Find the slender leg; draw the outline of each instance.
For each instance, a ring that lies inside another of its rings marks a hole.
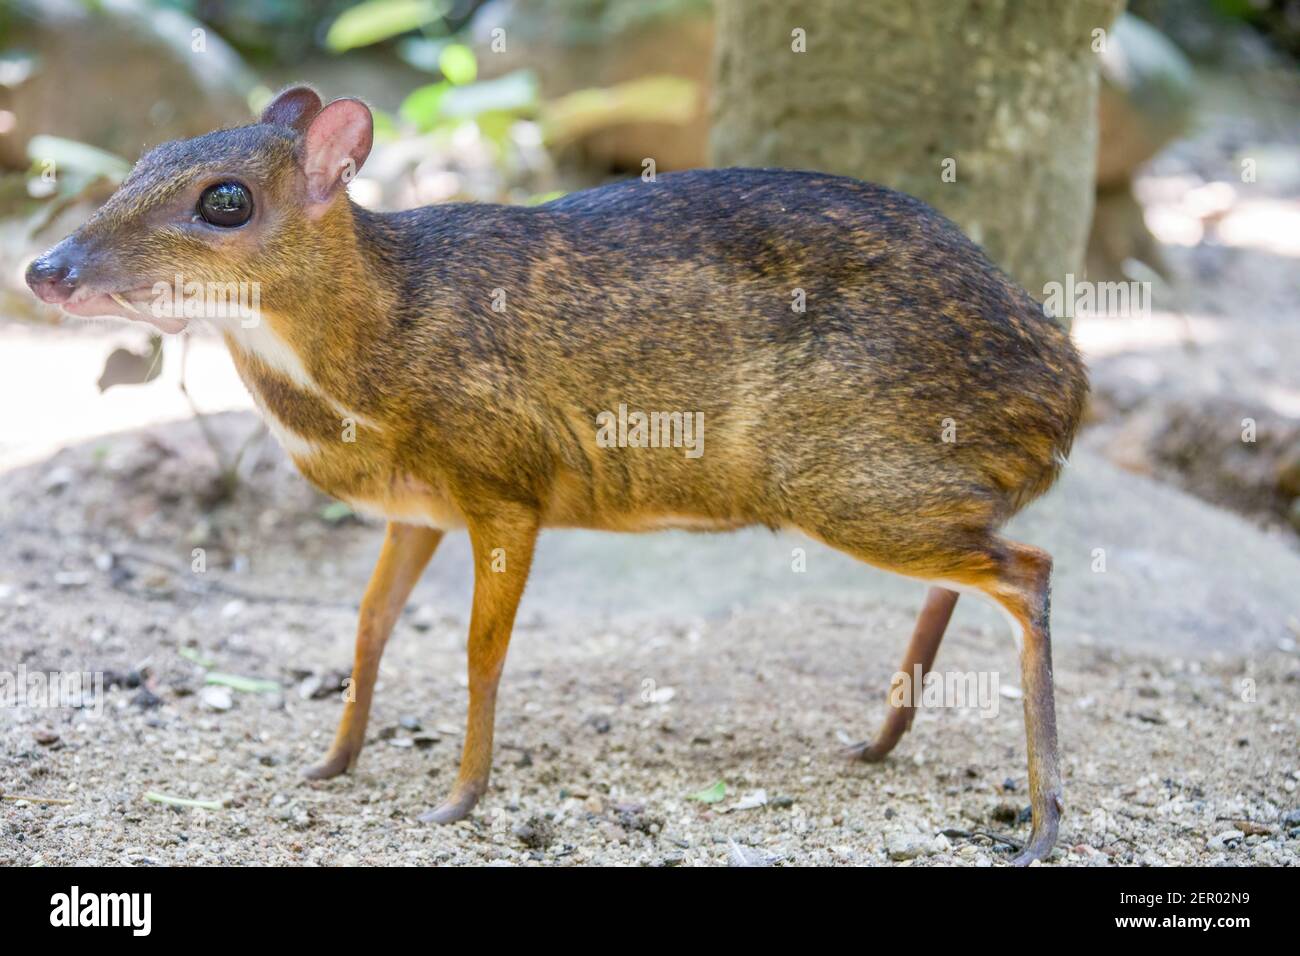
[[[931,668],[958,598],[959,593],[938,586],[929,588],[925,602],[917,620],[900,672],[911,682],[914,678],[916,665],[920,666],[922,679]],[[921,686],[914,686],[906,704],[894,705],[892,700],[883,726],[873,743],[862,742],[847,748],[848,756],[868,762],[878,762],[888,755],[911,725],[915,715],[913,703],[921,692]]]
[[[982,585],[984,590],[1010,612],[1020,626],[1023,634],[1020,659],[1022,675],[1032,817],[1030,838],[1024,849],[1012,862],[1020,867],[1047,857],[1055,844],[1063,806],[1057,740],[1049,626],[1051,558],[1047,553],[1033,547],[1008,542],[1009,557],[1006,568],[996,581]]]
[[[475,563],[475,583],[468,644],[469,705],[466,734],[459,774],[446,801],[420,817],[423,822],[451,823],[467,816],[487,788],[491,765],[496,694],[518,605],[528,577],[539,524],[537,513],[522,506],[502,504],[490,515],[467,519]]]
[[[1051,556],[1034,547],[959,528],[942,540],[931,536],[925,541],[925,563],[894,564],[845,540],[826,541],[863,560],[904,574],[967,585],[984,593],[1008,611],[1022,632],[1021,661],[1032,817],[1030,840],[1013,862],[1022,866],[1048,857],[1055,843],[1063,808],[1056,728],[1049,628]],[[932,590],[917,624],[905,665],[931,663],[957,594],[946,598]],[[864,758],[880,747],[883,755],[906,727],[910,715],[901,709],[891,711],[878,741],[865,749]],[[941,548],[934,546],[941,540],[947,543]]]
[[[323,762],[304,772],[309,779],[327,779],[352,769],[362,748],[380,660],[389,635],[411,591],[443,536],[440,530],[389,522],[380,556],[361,604],[350,695],[332,745]]]

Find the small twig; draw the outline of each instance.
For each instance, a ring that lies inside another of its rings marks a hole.
[[[219,594],[256,603],[272,603],[293,604],[301,606],[349,610],[356,610],[357,604],[339,601],[326,601],[317,598],[266,594],[250,591],[216,581],[199,582],[194,576],[176,564],[149,556],[121,550],[111,549],[115,558],[147,564],[167,571],[182,581],[188,581],[183,590],[203,597]],[[137,590],[118,587],[131,593],[139,594]]]
[[[211,810],[215,811],[223,809],[224,804],[220,801],[208,801],[177,797],[150,791],[143,795],[147,801],[171,806]]]
[[[230,469],[232,475],[237,477],[242,462],[248,450],[255,445],[258,440],[265,436],[267,429],[265,422],[259,418],[257,425],[240,446],[236,453],[235,457]]]
[[[34,803],[60,805],[73,805],[74,801],[67,799],[42,797],[30,795],[20,794],[0,793],[0,800],[17,801],[25,801]]]
[[[1005,844],[1016,850],[1023,849],[1024,844],[1014,838],[986,830],[980,829],[968,831],[955,828],[950,828],[940,831],[945,836],[951,838],[958,838],[969,839],[975,836],[983,836],[991,840]]]
[[[79,531],[77,535],[85,540],[97,543],[112,553],[114,557],[150,565],[166,570],[182,581],[190,581],[181,590],[201,598],[219,594],[252,602],[289,604],[310,607],[355,611],[358,605],[353,602],[321,600],[317,598],[266,594],[249,591],[232,585],[226,585],[216,581],[199,583],[188,570],[173,563],[145,555],[122,550],[106,535],[88,529]],[[48,535],[48,529],[24,523],[15,523],[7,527],[12,532],[22,532],[34,535]],[[141,597],[140,592],[114,585],[116,589]]]
[[[231,470],[226,467],[224,452],[213,431],[205,413],[201,411],[188,389],[186,382],[188,359],[191,337],[187,334],[182,337],[179,380],[178,385],[190,408],[196,422],[217,463],[219,472],[228,491],[233,491],[231,480]]]

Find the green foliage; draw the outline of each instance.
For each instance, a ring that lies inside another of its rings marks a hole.
[[[445,6],[435,0],[368,0],[346,10],[332,23],[325,38],[326,46],[337,53],[387,40],[412,30],[424,28],[440,20],[446,11]]]
[[[337,525],[355,516],[351,507],[344,502],[338,501],[333,501],[323,506],[319,514],[320,518],[330,525]]]
[[[400,116],[422,133],[435,129],[441,117],[441,104],[451,86],[450,82],[443,81],[416,88],[406,97],[399,109]]]
[[[477,76],[477,62],[473,51],[467,46],[457,43],[452,43],[443,47],[438,58],[438,65],[442,74],[451,84],[459,86],[474,82]]]
[[[696,801],[707,804],[712,804],[720,802],[725,798],[727,791],[727,787],[725,781],[719,780],[713,786],[689,795],[687,799]]]
[[[539,102],[539,94],[537,78],[531,71],[521,70],[487,81],[456,87],[449,91],[442,105],[443,114],[450,118],[469,119],[488,113],[503,112],[514,114],[528,113],[536,110]]]

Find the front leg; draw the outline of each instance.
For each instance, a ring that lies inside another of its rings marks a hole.
[[[361,604],[351,689],[333,744],[323,761],[305,772],[309,779],[326,779],[351,770],[362,748],[380,660],[389,635],[409,595],[443,536],[442,530],[389,522],[380,556]]]
[[[534,547],[540,524],[536,510],[512,503],[496,503],[490,513],[466,517],[474,557],[475,581],[468,645],[469,706],[465,741],[459,773],[449,797],[437,808],[420,816],[423,822],[450,823],[466,817],[487,788],[491,765],[496,694],[518,605],[529,574]]]

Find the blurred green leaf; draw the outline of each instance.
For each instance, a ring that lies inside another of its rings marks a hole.
[[[397,125],[392,113],[377,109],[372,109],[373,127],[376,140],[383,141],[394,138],[397,133]]]
[[[333,501],[323,507],[319,513],[321,518],[325,521],[331,524],[337,524],[353,516],[354,512],[348,504],[340,501]]]
[[[404,100],[399,109],[400,116],[422,132],[427,132],[435,126],[441,114],[441,106],[446,96],[452,87],[447,81],[440,82],[420,87],[410,93]]]
[[[178,648],[178,653],[184,658],[208,670],[215,665],[215,661],[205,656],[200,652],[192,648],[183,646]]]
[[[541,117],[544,140],[551,145],[570,142],[596,130],[625,123],[648,122],[682,124],[690,121],[696,114],[698,90],[694,81],[670,74],[644,77],[607,87],[577,90],[544,104]]]
[[[720,780],[712,786],[688,796],[687,799],[694,800],[702,803],[709,804],[717,803],[723,800],[726,796],[727,788],[724,781]]]
[[[453,87],[448,92],[441,105],[444,116],[455,118],[472,118],[491,111],[521,112],[535,109],[538,104],[538,86],[536,78],[531,71],[520,70],[492,80]]]
[[[223,809],[224,805],[221,801],[209,801],[178,797],[148,790],[144,795],[145,800],[152,802],[170,806],[192,808],[216,811]]]
[[[524,205],[531,206],[541,205],[563,197],[568,193],[564,190],[554,190],[546,192],[534,194],[530,196],[525,200]]]
[[[474,120],[482,136],[493,143],[499,149],[504,149],[509,144],[511,131],[517,119],[514,113],[498,110],[491,110],[478,115]]]
[[[462,44],[449,44],[440,52],[438,65],[444,77],[451,83],[458,86],[473,83],[477,76],[477,63],[473,50]]]
[[[276,681],[233,674],[212,671],[205,675],[205,684],[224,686],[245,693],[271,693],[281,691],[283,686]]]
[[[326,37],[326,45],[336,53],[376,43],[434,22],[442,15],[441,5],[433,0],[368,0],[346,10],[331,24]]]

